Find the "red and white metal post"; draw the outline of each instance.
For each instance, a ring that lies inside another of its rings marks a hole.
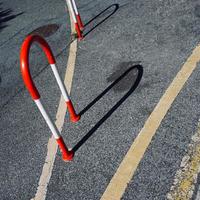
[[[76,5],[75,0],[72,0],[72,2],[75,13],[78,23],[79,26],[82,31],[84,29],[84,25],[83,24],[79,13]]]
[[[70,11],[72,18],[74,22],[75,27],[78,37],[79,40],[82,40],[83,38],[82,32],[81,30],[81,26],[83,29],[83,25],[79,14],[76,6],[75,2],[70,0],[66,0],[66,2]],[[77,16],[76,14],[77,12]]]
[[[58,84],[66,103],[69,111],[71,120],[75,122],[79,120],[81,118],[75,112],[73,105],[70,99],[66,89],[59,75],[57,68],[55,64],[55,59],[51,50],[48,44],[41,36],[35,35],[29,35],[24,41],[21,48],[20,57],[20,66],[23,79],[26,86],[32,98],[36,104],[51,131],[57,142],[62,153],[63,160],[67,161],[72,159],[74,155],[74,151],[69,151],[64,142],[57,128],[51,119],[40,99],[40,95],[32,79],[29,68],[29,56],[30,48],[33,42],[35,42],[39,43],[47,58],[49,63],[50,64]]]

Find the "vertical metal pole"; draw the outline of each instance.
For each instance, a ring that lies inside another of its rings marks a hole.
[[[83,39],[83,36],[78,23],[76,17],[73,7],[71,0],[66,0],[66,2],[70,11],[72,18],[74,22],[75,27],[78,37],[79,40]]]
[[[72,0],[73,7],[75,12],[78,23],[81,30],[85,29],[84,28],[84,25],[83,24],[79,13],[76,5],[75,0]]]

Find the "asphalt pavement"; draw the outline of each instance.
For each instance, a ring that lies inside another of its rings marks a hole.
[[[159,0],[152,1],[110,0],[85,1],[81,0],[77,3],[83,21],[86,26],[84,32],[84,39],[78,43],[78,49],[71,93],[72,99],[75,103],[75,107],[81,115],[81,121],[75,124],[70,123],[67,115],[62,132],[62,134],[68,146],[75,150],[75,156],[73,162],[66,163],[61,160],[61,153],[57,153],[51,178],[48,186],[46,200],[61,200],[65,199],[76,200],[93,200],[100,199],[110,181],[131,145],[156,105],[176,75],[199,42],[200,38],[200,3],[196,0],[173,0],[169,1]],[[3,1],[1,5],[2,10],[11,9],[9,15],[15,16],[5,22],[0,19],[1,35],[0,49],[1,53],[0,70],[1,81],[0,86],[1,95],[0,130],[2,140],[0,151],[0,195],[1,199],[32,199],[35,195],[46,154],[49,131],[29,95],[24,88],[19,71],[19,51],[21,43],[26,35],[39,27],[50,24],[57,24],[54,28],[51,35],[46,38],[56,55],[60,72],[64,77],[68,54],[68,45],[70,37],[69,17],[65,9],[65,1],[56,2],[49,0],[44,1],[28,1],[23,4],[19,1]],[[126,190],[122,198],[128,200],[165,199],[173,183],[175,175],[191,141],[191,137],[196,131],[200,114],[199,64],[174,102],[162,122]],[[54,118],[60,94],[50,69],[40,51],[33,47],[33,56],[31,60],[31,67],[33,66],[34,79],[43,96],[52,117]]]
[[[86,37],[79,45],[72,90],[72,98],[76,102],[79,112],[83,109],[107,88],[109,84],[132,66],[140,64],[144,71],[141,81],[135,91],[113,112],[113,106],[128,92],[137,75],[137,70],[127,76],[100,99],[82,116],[82,120],[77,125],[66,123],[63,130],[69,145],[75,146],[85,135],[90,134],[77,151],[73,162],[66,165],[57,157],[52,177],[48,188],[47,199],[100,199],[109,182],[139,131],[166,89],[199,41],[197,22],[199,18],[195,12],[198,2],[175,1],[171,2],[161,1],[103,1],[88,3],[87,9],[80,9],[84,23],[89,21],[107,8],[109,8],[87,26],[85,31]],[[195,131],[199,117],[198,100],[198,68],[178,97],[161,125],[137,170],[136,174],[128,186],[122,199],[164,199],[170,189],[176,171],[179,167],[182,158],[187,149],[187,145]],[[91,32],[86,33],[96,26]],[[114,14],[107,18],[112,13]]]

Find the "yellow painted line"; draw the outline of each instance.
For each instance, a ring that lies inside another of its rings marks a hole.
[[[36,194],[34,198],[31,199],[33,200],[45,200],[46,196],[47,188],[52,172],[56,154],[57,152],[57,144],[53,136],[49,139],[47,147],[47,154],[40,178]],[[76,55],[77,49],[77,39],[70,44],[68,60],[67,65],[67,69],[65,75],[64,82],[69,93],[70,93],[72,84],[73,77],[75,66]],[[60,132],[61,132],[63,126],[66,113],[66,104],[62,96],[61,96],[58,109],[57,111],[55,124]],[[71,33],[75,32],[75,28],[72,22],[72,19],[70,15],[71,27]]]
[[[107,188],[101,198],[101,200],[119,200],[122,196],[127,186],[134,174],[134,173],[138,166],[145,152],[157,130],[161,122],[177,96],[197,65],[200,59],[200,44],[194,50],[174,79],[168,88],[147,120],[144,125],[137,137],[134,141],[127,153],[116,172],[107,187]]]
[[[187,200],[191,199],[194,191],[195,185],[197,181],[197,177],[199,172],[200,172],[200,122],[198,125],[198,129],[194,136],[192,137],[192,141],[188,146],[187,154],[183,157],[180,167],[180,168],[176,173],[174,180],[174,182],[167,196],[167,200]]]

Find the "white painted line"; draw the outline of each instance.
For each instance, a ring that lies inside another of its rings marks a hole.
[[[40,178],[39,183],[35,197],[31,200],[45,200],[46,196],[48,183],[49,183],[52,172],[56,154],[57,152],[57,145],[56,141],[53,136],[49,139],[47,147],[47,155],[45,161]],[[69,55],[67,64],[67,68],[65,76],[64,83],[66,86],[70,94],[75,65],[76,56],[77,48],[77,40],[76,40],[70,44]],[[61,97],[59,104],[58,111],[57,109],[56,119],[55,123],[59,131],[61,132],[63,125],[65,117],[66,111],[66,104],[62,96]],[[74,23],[72,23],[72,19],[70,15],[71,27],[71,33],[75,32]]]
[[[110,182],[101,199],[102,200],[119,200],[123,195],[128,184],[132,178],[140,162],[143,157],[145,152],[149,145],[159,126],[175,99],[179,93],[197,65],[200,60],[200,44],[194,50],[174,79],[166,91],[153,111],[145,123],[144,126],[133,143],[130,148]]]

